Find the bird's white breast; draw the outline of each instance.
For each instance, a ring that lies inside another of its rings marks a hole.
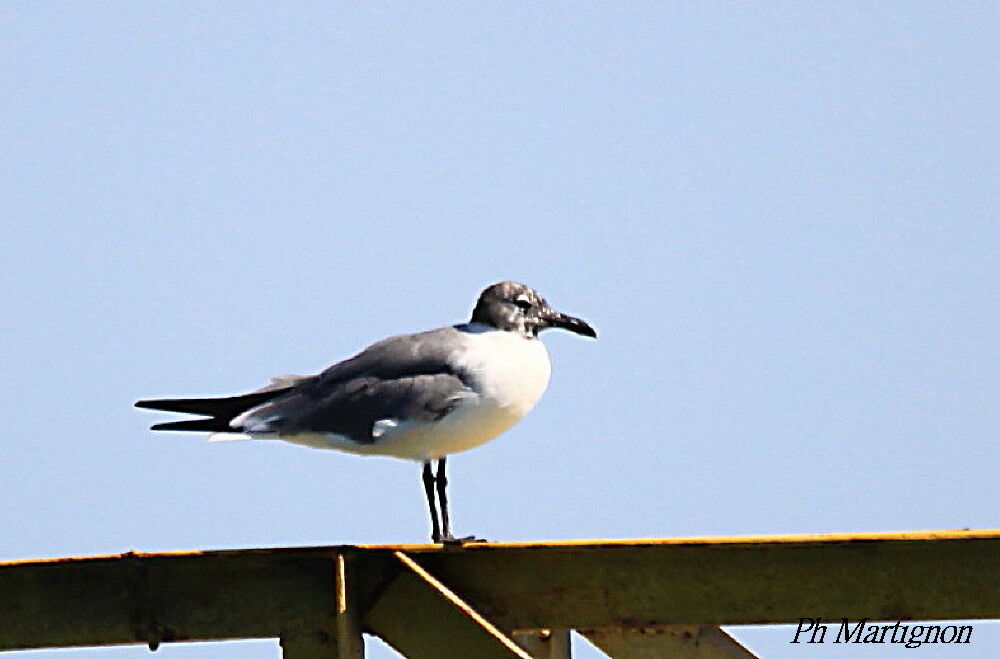
[[[450,366],[463,374],[470,384],[470,393],[461,397],[453,410],[441,419],[430,422],[404,422],[387,430],[368,448],[368,452],[420,460],[435,458],[476,447],[496,437],[523,417],[537,403],[548,384],[551,368],[546,348],[539,340],[526,338],[518,334],[473,326],[465,326],[461,334],[463,344],[451,357]]]
[[[508,410],[519,418],[528,412],[537,403],[547,386],[551,372],[551,366],[545,345],[539,339],[527,338],[518,333],[491,329],[481,331],[473,325],[464,334],[467,349],[455,353],[451,360],[452,367],[470,377],[474,391],[497,406]]]
[[[542,342],[516,333],[473,326],[464,326],[461,335],[463,344],[452,356],[449,365],[462,374],[469,383],[471,391],[459,399],[454,409],[441,419],[430,422],[404,422],[387,430],[372,446],[372,451],[407,458],[421,460],[435,458],[476,447],[494,438],[522,418],[537,403],[547,386],[551,371],[547,350]]]

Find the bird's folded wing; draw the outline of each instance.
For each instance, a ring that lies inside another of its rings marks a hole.
[[[455,369],[450,358],[455,348],[455,330],[450,327],[417,334],[392,337],[375,344],[356,356],[332,366],[314,379],[304,382],[283,395],[248,411],[233,420],[232,426],[237,432],[291,434],[305,432],[329,432],[339,434],[360,443],[369,443],[375,440],[373,430],[378,421],[431,421],[445,416],[463,399],[474,395],[464,374]]]

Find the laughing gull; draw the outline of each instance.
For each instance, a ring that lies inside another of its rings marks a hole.
[[[545,346],[537,337],[540,331],[554,326],[596,339],[596,331],[583,320],[555,311],[537,292],[525,285],[507,280],[487,287],[480,296],[468,323],[387,338],[313,376],[280,376],[263,389],[235,397],[143,400],[136,407],[200,415],[204,418],[155,424],[151,430],[210,431],[213,439],[279,439],[307,446],[367,455],[388,455],[422,462],[422,481],[429,506],[433,543],[472,540],[451,535],[446,492],[445,456],[486,443],[514,424],[538,402],[550,379],[550,363]],[[440,523],[434,492],[440,505]]]

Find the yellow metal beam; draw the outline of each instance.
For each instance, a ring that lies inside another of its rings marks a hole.
[[[0,649],[141,643],[154,645],[161,641],[216,640],[244,638],[289,638],[289,643],[308,644],[320,634],[329,634],[334,644],[337,628],[335,559],[338,549],[279,549],[161,554],[131,554],[109,557],[0,563]],[[375,573],[385,565],[377,561],[361,561],[356,570],[354,596],[363,610],[390,575]]]
[[[776,544],[829,543],[867,541],[940,540],[1000,539],[1000,529],[949,529],[943,530],[872,532],[746,535],[728,536],[694,536],[667,538],[581,539],[516,542],[479,542],[462,545],[462,549],[526,549],[537,548],[658,547],[681,545]],[[398,550],[409,554],[423,552],[439,552],[443,549],[441,544],[416,543],[412,544],[368,544],[350,545],[359,549]]]
[[[788,537],[703,539],[631,542],[571,543],[472,546],[452,555],[439,552],[411,553],[421,564],[499,626],[509,629],[549,627],[570,628],[646,627],[672,624],[727,625],[797,622],[806,610],[828,619],[867,617],[874,620],[993,618],[1000,616],[1000,533],[993,531]]]
[[[535,543],[488,543],[451,547],[437,545],[332,547],[159,554],[130,554],[90,558],[0,563],[0,649],[249,638],[296,638],[318,632],[357,639],[357,623],[342,606],[352,606],[364,616],[404,568],[394,552],[404,551],[421,569],[501,630],[647,628],[668,625],[719,625],[795,623],[801,616],[882,620],[1000,618],[1000,531],[944,531],[939,532]],[[338,605],[338,554],[344,557],[346,593]]]

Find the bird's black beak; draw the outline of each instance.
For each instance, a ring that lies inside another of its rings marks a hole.
[[[596,331],[586,322],[579,318],[567,315],[559,312],[551,311],[547,316],[547,323],[549,327],[561,328],[575,333],[593,338],[597,337]]]

